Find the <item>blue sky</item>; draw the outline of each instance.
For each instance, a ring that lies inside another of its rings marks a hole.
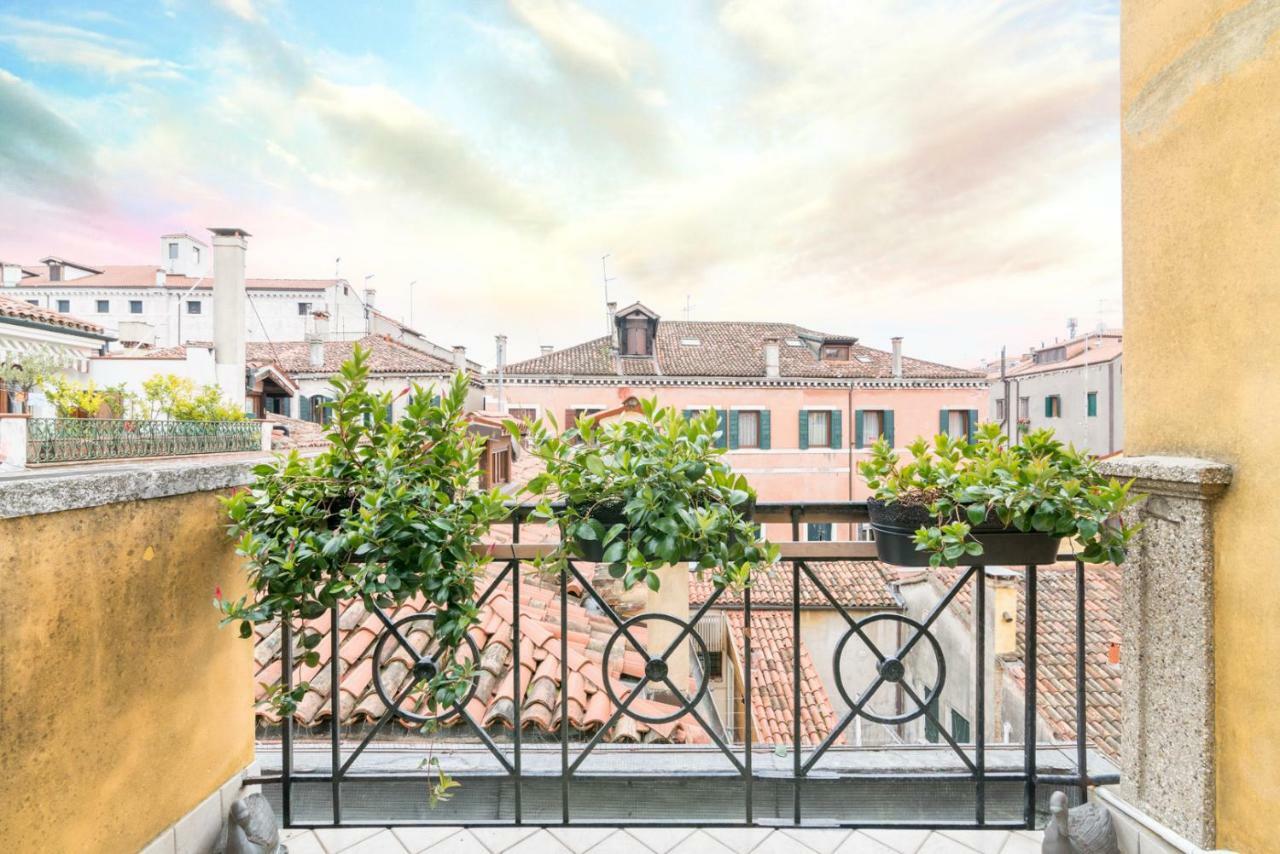
[[[414,315],[423,332],[491,359],[493,334],[509,334],[513,359],[602,333],[601,254],[611,253],[612,297],[647,302],[665,317],[704,319],[787,319],[885,347],[891,334],[906,335],[909,354],[960,363],[1062,334],[1067,317],[1118,324],[1120,282],[1117,3],[1076,0],[858,0],[730,0],[695,2],[507,0],[372,3],[154,0],[105,4],[7,2],[0,13],[0,258],[28,263],[49,253],[100,263],[149,263],[162,233],[236,224],[251,231],[250,275],[303,276],[341,274],[355,280],[372,273],[382,307],[407,317],[409,282],[416,279]]]

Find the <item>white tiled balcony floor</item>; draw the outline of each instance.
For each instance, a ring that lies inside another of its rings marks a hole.
[[[310,831],[300,830],[285,831],[281,836],[291,854],[461,854],[708,854],[1040,854],[1041,833],[1020,831],[957,831],[793,829],[743,828],[739,829],[575,828],[436,828],[339,829]]]

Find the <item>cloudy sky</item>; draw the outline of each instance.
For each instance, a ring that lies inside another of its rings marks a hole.
[[[407,318],[412,279],[416,325],[443,344],[461,343],[491,363],[494,333],[509,334],[513,359],[604,333],[601,257],[608,252],[611,299],[645,302],[667,318],[754,320],[790,320],[887,348],[889,335],[905,335],[908,354],[961,364],[1064,334],[1069,315],[1087,326],[1119,323],[1118,0],[431,0],[368,3],[268,0],[148,0],[83,4],[6,0],[0,7],[0,259],[30,263],[50,253],[97,263],[159,263],[159,234],[232,224],[251,231],[249,275],[299,277],[341,275],[356,282],[371,273],[381,308]]]

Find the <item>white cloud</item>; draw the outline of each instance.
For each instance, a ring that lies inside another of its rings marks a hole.
[[[5,16],[2,20],[9,32],[0,35],[0,43],[8,44],[32,62],[78,68],[82,70],[111,77],[132,76],[154,78],[176,79],[182,76],[181,66],[173,61],[138,55],[127,42],[111,38],[90,30]]]

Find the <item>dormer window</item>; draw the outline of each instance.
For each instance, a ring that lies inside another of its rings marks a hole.
[[[61,281],[63,277],[63,269],[61,264],[49,264],[49,281]]]
[[[848,361],[850,356],[850,349],[848,345],[842,344],[824,344],[822,348],[822,359],[826,361]]]
[[[615,313],[615,345],[619,354],[625,356],[647,357],[655,355],[655,344],[657,327],[659,319],[658,315],[639,303],[635,303]]]

